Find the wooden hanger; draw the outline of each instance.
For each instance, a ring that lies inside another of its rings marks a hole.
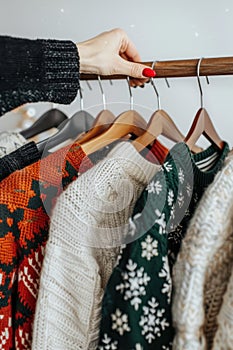
[[[142,135],[145,129],[147,124],[143,117],[139,113],[133,109],[133,99],[129,81],[129,77],[127,77],[128,86],[130,95],[130,110],[122,113],[116,118],[112,126],[106,131],[100,135],[92,139],[85,143],[82,143],[82,148],[87,155],[95,152],[117,140],[118,140],[130,134],[138,136]]]
[[[145,132],[139,137],[133,141],[133,144],[138,151],[141,151],[153,142],[158,138],[158,136],[162,135],[175,142],[184,142],[185,137],[180,131],[170,116],[162,109],[160,109],[160,101],[158,92],[154,84],[153,80],[151,80],[151,83],[157,96],[158,102],[158,110],[153,113],[148,124]],[[193,152],[197,153],[201,151],[202,149],[194,145],[192,148]]]
[[[142,135],[147,126],[146,122],[138,112],[134,110],[131,110],[124,112],[116,119],[111,127],[106,131],[100,135],[92,139],[85,143],[82,143],[82,148],[84,152],[88,155],[95,152],[117,140],[121,139],[129,134],[138,136]]]
[[[102,110],[97,116],[94,121],[92,125],[90,130],[87,131],[84,135],[80,135],[80,137],[75,141],[77,141],[81,144],[82,144],[92,139],[106,131],[113,123],[116,118],[114,114],[109,110]]]
[[[158,137],[158,136],[162,135],[175,142],[180,142],[184,140],[184,137],[176,126],[174,122],[164,110],[160,109],[153,113],[148,124],[145,132],[139,137],[133,141],[133,144],[139,152],[155,141]]]
[[[86,143],[81,142],[83,150],[87,155],[92,153],[109,144],[116,140],[121,138],[129,134],[133,134],[139,137],[132,143],[139,152],[147,146],[153,143],[158,136],[162,134],[167,137],[176,142],[182,142],[185,137],[179,130],[169,115],[163,110],[158,109],[152,116],[147,126],[146,123],[139,113],[134,110],[130,110],[123,113],[117,118],[112,126],[105,132],[97,138],[93,139]],[[193,148],[195,152],[200,152],[202,149],[198,147],[194,146]],[[166,148],[162,144],[157,141],[157,144],[161,146],[165,150]],[[130,97],[132,97],[131,90],[129,87]],[[131,109],[132,107],[132,101],[131,103]]]
[[[153,113],[148,123],[146,131],[139,137],[133,141],[133,144],[138,151],[141,152],[145,148],[152,143],[161,135],[166,137],[170,140],[176,142],[184,142],[185,137],[178,128],[172,119],[165,110],[160,109]],[[202,148],[199,147],[194,144],[191,148],[194,153],[198,153],[202,151]]]
[[[224,145],[224,143],[217,133],[209,115],[205,108],[203,108],[203,93],[200,80],[200,67],[202,59],[202,58],[198,61],[197,70],[197,77],[199,89],[200,91],[201,107],[198,111],[195,117],[191,127],[184,141],[186,142],[186,143],[190,148],[191,149],[196,142],[200,137],[202,135],[203,135],[214,145],[219,149],[222,150]]]
[[[199,136],[203,135],[214,145],[219,149],[222,150],[224,145],[223,141],[219,136],[216,131],[209,115],[205,108],[200,108],[197,113],[195,117],[191,127],[184,141],[189,147],[191,150],[196,141],[201,137]]]

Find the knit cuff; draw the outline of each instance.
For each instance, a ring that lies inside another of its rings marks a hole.
[[[67,104],[71,103],[76,96],[79,88],[79,56],[77,46],[71,41],[45,40],[40,40],[37,41],[41,41],[43,50],[44,58],[44,90],[48,101],[52,101],[58,103]]]
[[[1,115],[25,103],[45,101],[64,104],[68,104],[72,102],[76,95],[79,87],[79,56],[77,47],[72,41],[59,40],[46,40],[40,39],[34,40],[18,38],[4,37],[0,37],[0,52],[1,56],[0,75],[0,115]]]
[[[33,141],[26,144],[19,149],[17,150],[20,151],[20,155],[19,155],[23,161],[25,166],[29,165],[39,160],[40,159],[40,155],[37,147],[35,143]],[[15,152],[17,152],[16,150]]]
[[[36,145],[34,142],[30,142],[8,155],[7,155],[1,159],[0,160],[0,180],[2,180],[7,177],[12,173],[16,171],[16,170],[20,170],[29,165],[39,160],[40,156]]]

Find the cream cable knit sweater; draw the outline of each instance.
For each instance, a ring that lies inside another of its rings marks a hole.
[[[91,350],[97,347],[102,299],[104,290],[113,268],[122,243],[122,238],[128,231],[128,220],[132,213],[136,201],[145,187],[160,167],[145,160],[129,142],[122,142],[111,151],[108,156],[70,185],[58,200],[53,214],[41,277],[39,294],[36,311],[33,336],[33,350],[51,349],[56,350]]]
[[[213,350],[232,350],[233,348],[233,269],[232,271],[229,283],[228,282],[227,290],[224,296],[223,303],[220,312],[218,316],[218,327],[214,340]]]
[[[198,207],[185,237],[183,241],[181,250],[174,268],[174,295],[172,311],[173,311],[173,320],[176,331],[176,335],[173,344],[173,350],[194,350],[211,349],[214,334],[217,327],[216,318],[222,303],[222,298],[225,291],[230,274],[233,255],[232,221],[233,211],[233,158],[228,158],[223,170],[217,175],[214,182],[206,191]],[[224,350],[229,348],[223,347]]]

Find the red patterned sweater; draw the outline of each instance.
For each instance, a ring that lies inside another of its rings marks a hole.
[[[32,325],[35,309],[45,245],[48,237],[50,214],[57,198],[65,187],[74,180],[83,172],[92,166],[92,162],[86,156],[79,145],[75,143],[70,148],[66,147],[43,159],[19,171],[15,172],[0,183],[0,349],[5,350],[16,349],[24,350],[31,349],[32,331]]]
[[[50,215],[57,198],[65,187],[78,177],[78,173],[82,173],[93,165],[89,158],[88,159],[77,142],[71,148],[66,147],[40,161],[12,174],[0,183],[0,349],[5,350],[15,349],[20,350],[30,350],[32,339],[32,326],[39,287],[40,273],[44,255],[44,251],[48,236]],[[168,150],[155,140],[150,152],[147,151],[146,157],[149,161],[162,163]]]

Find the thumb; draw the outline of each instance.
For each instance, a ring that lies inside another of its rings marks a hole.
[[[115,67],[115,71],[117,71],[117,74],[123,74],[132,77],[136,78],[140,78],[151,77],[149,78],[155,77],[156,73],[156,72],[149,67],[145,65],[138,63],[128,61],[120,57],[117,63],[117,67]]]

